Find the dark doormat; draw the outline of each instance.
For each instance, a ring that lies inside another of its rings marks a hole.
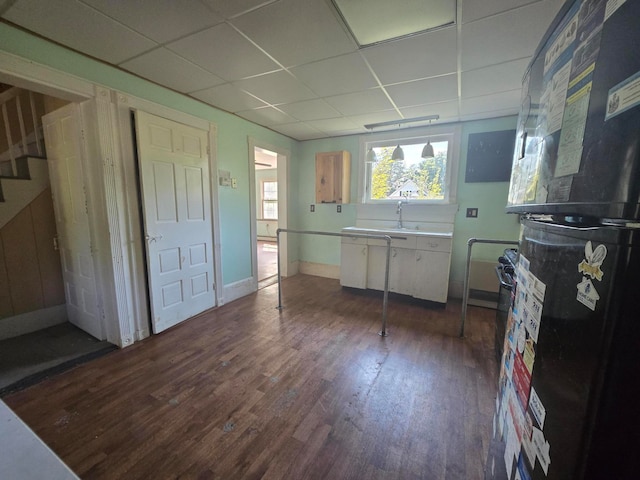
[[[0,341],[0,397],[21,390],[37,383],[47,378],[61,373],[83,363],[90,361],[116,349],[116,346],[105,341],[100,341],[69,323],[65,323],[25,335]]]

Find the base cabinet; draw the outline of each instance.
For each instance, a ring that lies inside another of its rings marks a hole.
[[[341,247],[341,257],[340,280],[341,285],[344,286],[363,289],[367,287],[367,272],[368,246],[365,239],[343,237]]]
[[[402,233],[402,237],[395,233],[392,237],[389,272],[389,291],[431,301],[443,303],[447,301],[452,242],[451,234],[416,234],[411,232]],[[384,290],[387,246],[385,240],[348,237],[343,237],[341,255],[341,285],[355,288]]]
[[[414,297],[427,300],[444,303],[447,301],[448,289],[448,283],[451,253],[416,250],[415,254],[416,262],[412,288]]]

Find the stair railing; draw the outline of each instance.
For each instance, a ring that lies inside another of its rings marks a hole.
[[[6,151],[0,157],[0,174],[6,174],[10,172],[11,176],[16,176],[18,172],[16,162],[16,158],[27,155],[44,156],[44,147],[41,122],[36,104],[36,98],[33,92],[16,87],[12,87],[0,94],[0,105],[6,140]],[[20,137],[14,140],[11,125],[18,123]],[[3,167],[1,163],[9,163],[11,168]],[[25,111],[30,113],[30,119],[25,118]],[[35,152],[29,147],[35,146]]]

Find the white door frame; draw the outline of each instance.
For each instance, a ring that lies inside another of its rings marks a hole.
[[[104,289],[102,293],[107,340],[123,348],[150,335],[149,318],[141,228],[130,111],[139,108],[153,114],[202,129],[209,132],[214,251],[214,272],[217,303],[223,304],[221,267],[217,161],[217,126],[205,120],[136,97],[123,94],[67,73],[0,50],[0,81],[31,90],[81,104],[83,123],[91,170],[95,173],[90,180],[90,188],[96,188],[92,225],[99,243],[98,261]]]
[[[290,199],[289,176],[291,153],[290,151],[267,143],[253,137],[248,137],[249,161],[250,207],[250,221],[252,272],[252,284],[254,292],[258,287],[257,239],[256,185],[255,174],[255,147],[271,151],[277,154],[278,209],[278,229],[288,229],[289,217],[289,207]],[[291,274],[295,274],[289,264],[288,233],[280,233],[280,248],[278,254],[280,258],[280,269],[281,276],[286,277]]]
[[[103,310],[103,326],[108,341],[122,347],[132,344],[134,340],[132,316],[129,307],[125,270],[127,258],[120,255],[123,240],[119,226],[122,219],[118,212],[118,184],[114,174],[119,162],[113,140],[112,120],[108,106],[109,91],[93,83],[44,65],[36,63],[0,50],[0,81],[79,104],[80,109],[84,144],[87,154],[87,181],[94,203],[90,214],[91,234],[94,240],[96,270],[101,288],[97,295],[101,298]]]

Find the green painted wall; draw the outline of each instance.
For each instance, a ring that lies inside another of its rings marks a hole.
[[[517,240],[519,233],[519,219],[517,215],[503,213],[507,201],[509,182],[465,183],[468,140],[470,134],[515,129],[517,117],[505,117],[501,118],[463,123],[458,180],[458,188],[457,201],[459,205],[459,209],[455,218],[452,261],[450,277],[452,281],[463,282],[468,248],[467,243],[469,238],[477,238],[507,240]],[[495,261],[507,246],[484,245],[475,244],[472,251],[472,259]],[[478,218],[466,218],[466,209],[471,207],[478,208]]]
[[[298,220],[298,228],[304,230],[335,232],[339,233],[342,228],[355,225],[358,170],[359,140],[357,136],[348,136],[329,139],[312,140],[300,143],[297,166],[298,170],[297,184],[298,198],[296,216]],[[342,205],[342,213],[337,213],[337,206],[333,204],[315,204],[315,155],[318,152],[345,150],[351,153],[351,203]],[[336,265],[340,265],[340,238],[314,235],[304,235],[299,238],[299,255],[301,261]],[[315,205],[315,212],[310,212],[311,204]]]
[[[10,53],[79,77],[174,109],[216,123],[218,127],[218,169],[229,170],[238,183],[238,189],[221,188],[219,193],[223,283],[227,285],[251,276],[251,243],[250,232],[248,136],[280,148],[296,151],[296,141],[176,92],[167,89],[29,34],[0,22],[0,49]]]
[[[300,228],[308,230],[333,231],[338,232],[343,227],[355,225],[356,219],[357,184],[358,176],[359,140],[357,136],[300,142],[298,187],[299,191],[298,217]],[[469,134],[510,129],[515,129],[516,117],[505,117],[496,119],[468,122],[462,124],[460,159],[458,170],[458,184],[457,201],[460,207],[455,217],[453,251],[450,277],[452,281],[463,282],[466,263],[467,242],[470,237],[510,240],[517,239],[519,229],[517,216],[504,214],[509,182],[493,183],[465,183],[466,156]],[[309,206],[315,202],[315,152],[345,150],[351,151],[352,159],[351,190],[351,204],[343,206],[343,213],[337,214],[335,205],[316,205],[315,213],[309,212]],[[300,240],[299,253],[301,261],[338,265],[340,261],[340,242],[338,238],[312,236],[307,236]],[[475,245],[472,258],[495,261],[505,247]],[[467,207],[478,207],[479,215],[477,219],[469,219],[465,217]]]

